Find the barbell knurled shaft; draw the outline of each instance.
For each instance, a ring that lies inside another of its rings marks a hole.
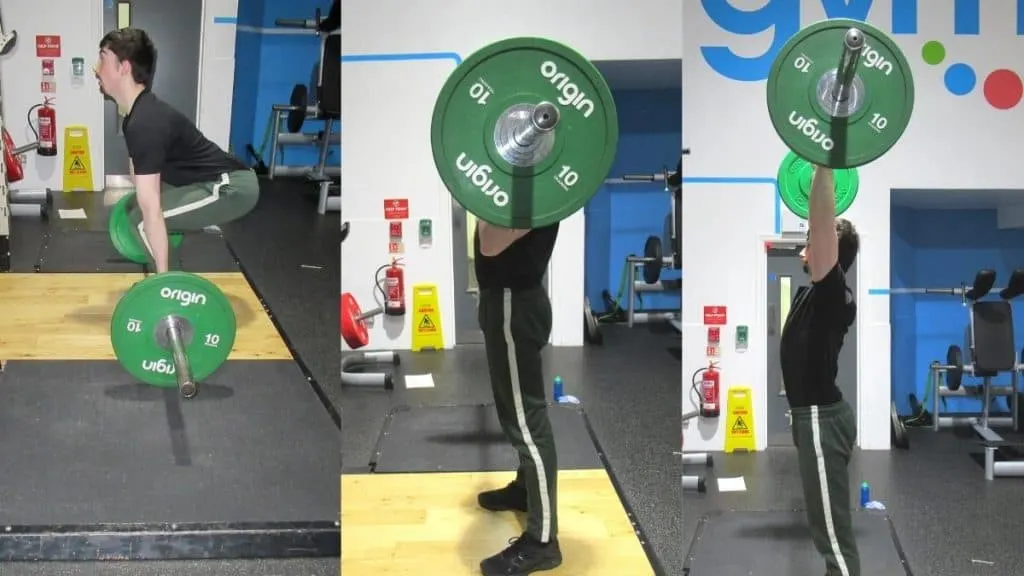
[[[168,319],[166,329],[169,346],[171,350],[175,369],[176,378],[179,390],[183,397],[188,398],[195,396],[197,388],[192,375],[185,349],[185,345],[181,330],[181,320],[175,316]]]

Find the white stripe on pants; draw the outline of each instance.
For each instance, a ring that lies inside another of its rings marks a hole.
[[[516,354],[516,348],[511,327],[512,309],[512,291],[506,288],[503,299],[503,329],[508,352],[508,362],[517,422],[525,445],[536,467],[541,507],[542,526],[540,539],[542,543],[546,543],[550,540],[551,526],[551,505],[544,463],[527,424]]]

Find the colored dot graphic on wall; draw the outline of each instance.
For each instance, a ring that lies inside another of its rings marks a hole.
[[[1008,110],[1018,105],[1024,97],[1024,83],[1018,73],[1008,69],[998,69],[991,72],[983,81],[983,91],[985,99],[992,107],[1002,110]],[[969,94],[977,87],[978,79],[975,70],[968,64],[957,62],[948,65],[944,75],[944,82],[948,91],[954,95],[961,96]],[[924,43],[921,54],[925,63],[934,66],[941,64],[946,60],[946,49],[942,43],[934,40]]]

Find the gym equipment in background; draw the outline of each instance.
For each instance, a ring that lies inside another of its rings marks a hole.
[[[431,124],[431,145],[436,169],[454,199],[469,212],[484,221],[503,227],[525,229],[542,227],[563,220],[582,208],[601,186],[614,161],[619,133],[617,113],[609,85],[591,62],[571,48],[542,38],[511,38],[486,46],[465,59],[447,79],[436,101]]]
[[[713,459],[710,453],[688,453],[683,450],[680,454],[683,465],[700,465],[709,468],[713,468]],[[690,475],[684,474],[682,477],[682,487],[684,491],[695,491],[699,493],[706,493],[706,478],[702,475]],[[683,414],[680,422],[684,425],[689,421],[699,416],[700,410],[695,410]]]
[[[340,144],[340,135],[337,131],[340,127],[340,66],[341,50],[340,31],[320,32],[321,14],[317,8],[314,19],[277,19],[274,24],[279,27],[310,30],[320,38],[320,57],[312,69],[309,85],[296,84],[293,88],[288,104],[273,104],[270,118],[259,152],[249,147],[249,153],[261,163],[264,150],[269,147],[269,159],[266,170],[270,180],[279,177],[303,177],[318,186],[318,213],[340,210],[339,185],[341,166],[327,166],[327,158],[330,146]],[[315,145],[319,154],[315,167],[278,165],[280,148],[286,145]],[[301,132],[306,120],[323,120],[323,128],[316,132]]]
[[[955,420],[940,415],[940,398],[948,396],[967,395],[962,384],[962,375],[966,373],[982,379],[980,396],[983,400],[982,415],[968,421],[985,448],[985,478],[992,481],[995,477],[1024,476],[1024,459],[1019,452],[1024,446],[1024,442],[1006,440],[990,427],[1000,423],[1013,426],[1014,430],[1018,430],[1017,410],[1019,373],[1024,369],[1024,364],[1018,362],[1014,333],[1011,300],[1024,293],[1024,269],[1013,270],[1006,287],[998,290],[999,300],[981,301],[993,288],[996,277],[994,270],[982,270],[977,273],[974,284],[969,290],[965,288],[941,290],[925,289],[920,293],[942,293],[962,296],[968,307],[968,348],[971,357],[965,365],[962,352],[958,346],[951,346],[948,351],[946,364],[932,363],[930,369],[933,392],[933,429],[937,431],[945,424],[955,424]],[[995,394],[1009,394],[1011,416],[998,422],[989,415],[992,399]],[[992,378],[1001,373],[1010,373],[1013,385],[1007,390],[992,385]],[[940,386],[942,372],[945,373],[947,386]],[[996,460],[997,450],[1001,458]],[[905,292],[916,293],[911,289]]]
[[[894,146],[909,125],[914,102],[914,86],[911,68],[898,45],[878,29],[864,22],[846,19],[833,19],[812,24],[793,35],[782,47],[770,70],[767,82],[767,106],[773,127],[789,149],[810,163],[835,169],[858,167],[879,158]]]
[[[682,158],[690,153],[690,149],[682,149],[679,164],[674,172],[665,167],[660,173],[648,174],[628,174],[618,178],[608,178],[603,183],[607,185],[619,185],[641,183],[663,182],[670,199],[670,213],[669,236],[672,252],[669,256],[664,254],[661,236],[651,235],[645,240],[643,256],[629,255],[626,259],[626,296],[627,304],[625,314],[626,324],[632,328],[634,324],[667,321],[681,333],[680,311],[662,311],[640,312],[636,310],[637,294],[647,292],[670,292],[681,291],[682,279],[661,279],[662,270],[667,269],[679,270],[681,266],[681,249],[680,234],[681,222]],[[642,277],[643,281],[639,281],[638,276]]]
[[[53,204],[53,193],[48,188],[12,190],[9,183],[19,181],[23,177],[20,155],[37,148],[38,142],[18,148],[14,146],[13,140],[7,131],[0,110],[0,156],[5,161],[0,161],[0,272],[9,272],[11,267],[11,234],[10,217],[15,216],[36,216],[47,219]],[[2,16],[0,14],[0,56],[7,55],[17,44],[17,31],[8,31],[4,28]]]
[[[391,372],[370,372],[364,370],[370,365],[388,365],[394,367],[400,366],[400,358],[395,351],[355,352],[369,343],[369,320],[384,313],[384,307],[378,307],[363,313],[354,296],[347,292],[341,294],[340,309],[340,328],[343,339],[353,351],[342,355],[341,363],[342,367],[341,382],[343,386],[382,387],[387,390],[393,389],[393,376]]]

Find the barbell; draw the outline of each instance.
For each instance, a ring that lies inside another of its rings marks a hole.
[[[227,359],[233,347],[237,329],[234,311],[228,298],[213,282],[193,274],[182,272],[168,272],[149,276],[133,285],[120,299],[114,309],[111,320],[111,343],[116,358],[128,373],[141,382],[158,387],[177,387],[184,398],[191,398],[198,393],[198,384],[218,370]],[[125,214],[111,216],[110,230],[112,243],[121,254],[145,254],[145,248],[137,245],[131,232],[132,221]],[[124,197],[114,206],[125,213]]]
[[[837,169],[852,169],[877,159],[890,150],[901,137],[909,124],[914,103],[914,83],[910,65],[897,44],[878,29],[865,22],[846,19],[832,19],[813,24],[793,35],[783,46],[773,64],[767,80],[767,105],[772,124],[779,137],[795,155],[812,164]]]
[[[436,100],[431,123],[431,147],[437,172],[454,199],[468,211],[482,220],[498,226],[522,229],[543,227],[565,219],[580,209],[600,189],[614,161],[619,133],[617,112],[610,88],[594,64],[572,49],[550,40],[538,38],[511,38],[486,46],[466,58],[447,79]]]

